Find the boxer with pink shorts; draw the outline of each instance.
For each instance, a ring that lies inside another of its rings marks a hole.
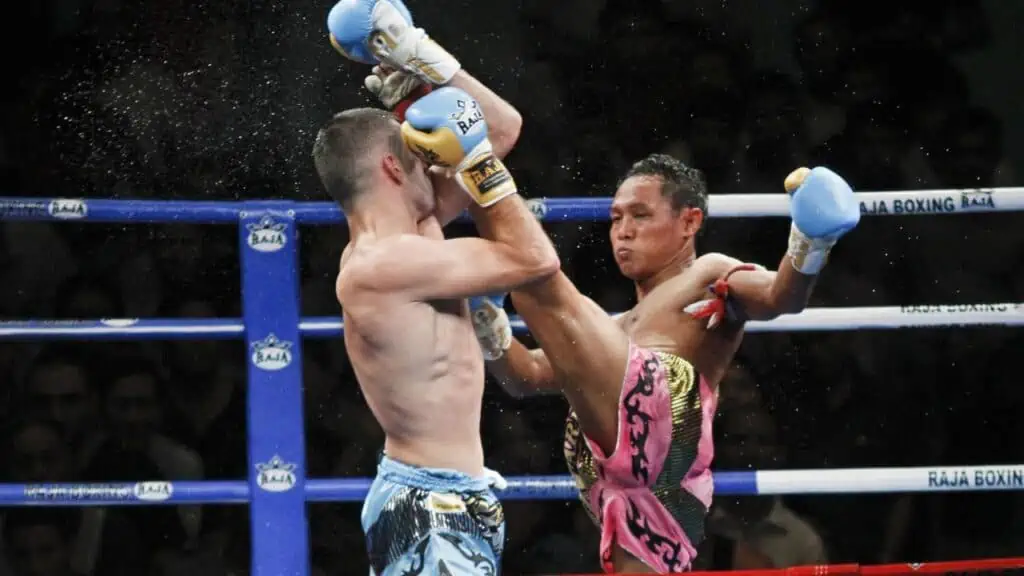
[[[611,205],[611,243],[618,268],[635,283],[637,305],[614,318],[579,291],[563,272],[512,291],[511,301],[540,348],[531,350],[513,338],[501,298],[480,298],[471,302],[475,329],[491,373],[514,395],[557,389],[572,406],[565,433],[565,457],[580,490],[581,501],[601,531],[600,556],[605,571],[666,573],[689,570],[703,535],[703,522],[712,498],[711,460],[713,455],[711,432],[718,384],[734,360],[748,320],[766,320],[802,310],[835,239],[855,224],[858,214],[852,190],[838,175],[824,168],[795,170],[784,184],[793,195],[794,222],[787,251],[775,272],[715,252],[696,257],[695,240],[707,208],[706,186],[700,171],[659,153],[636,163],[620,183]],[[509,219],[475,218],[481,236],[514,245],[528,245],[536,239],[522,222],[533,216],[525,213]],[[797,222],[800,215],[812,218],[833,213],[826,224]]]
[[[570,411],[566,426],[564,450],[569,469],[579,487],[584,507],[601,529],[600,552],[604,569],[611,572],[612,546],[616,544],[658,572],[677,572],[687,568],[696,554],[695,544],[703,539],[703,522],[712,498],[713,484],[709,468],[713,455],[711,425],[718,397],[688,361],[674,355],[656,352],[631,345],[628,364],[619,403],[619,430],[616,450],[608,456],[581,431],[575,413]]]

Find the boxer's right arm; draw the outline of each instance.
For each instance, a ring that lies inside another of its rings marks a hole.
[[[503,159],[513,148],[518,140],[523,120],[517,109],[499,96],[478,80],[463,70],[459,70],[447,85],[463,90],[478,102],[487,121],[488,127],[488,137],[492,145],[494,156]]]
[[[558,257],[550,243],[533,246],[514,246],[472,237],[440,240],[410,234],[383,240],[356,262],[350,262],[347,277],[358,289],[403,296],[405,300],[416,301],[465,298],[479,294],[505,292],[548,277],[556,273],[560,268]],[[502,209],[506,201],[502,201],[488,209]]]
[[[502,158],[511,150],[517,139],[522,120],[517,110],[463,70],[458,59],[429,37],[423,29],[415,26],[411,13],[401,0],[341,0],[330,11],[327,21],[330,43],[346,57],[359,62],[382,65],[375,69],[377,79],[367,77],[367,87],[376,94],[388,108],[395,109],[400,117],[408,103],[433,88],[447,85],[463,90],[480,103],[481,107],[491,123],[491,139],[496,157]],[[406,76],[413,75],[419,82],[414,82]],[[392,72],[401,72],[402,76],[393,76]]]
[[[366,87],[403,121],[405,110],[416,100],[438,87],[449,86],[463,90],[478,103],[490,125],[489,136],[494,156],[501,160],[511,151],[518,139],[523,118],[515,108],[462,69],[461,63],[451,54],[429,37],[423,29],[415,27],[411,13],[401,0],[341,0],[331,9],[327,23],[332,45],[348,58],[362,63],[378,63],[366,80]],[[469,206],[469,199],[461,193],[461,185],[446,171],[433,168],[431,173],[438,201],[438,211],[435,215],[442,226],[460,215]]]
[[[556,383],[552,368],[543,350],[539,349],[529,349],[519,341],[513,338],[511,345],[500,358],[486,362],[487,372],[492,375],[507,393],[518,398],[535,395],[546,394],[556,394],[561,391]]]
[[[558,392],[554,379],[554,374],[545,354],[541,349],[530,350],[514,338],[510,320],[504,309],[505,295],[493,294],[469,298],[471,317],[477,339],[484,357],[488,371],[511,396],[521,397],[547,392]]]
[[[515,108],[466,72],[459,70],[447,85],[461,89],[477,102],[488,121],[488,137],[495,157],[502,159],[511,151],[518,139],[522,118]],[[365,82],[366,87],[379,98],[382,104],[397,115],[400,122],[405,120],[405,112],[415,101],[429,93],[432,88],[419,78],[403,70],[391,70],[384,66],[376,66]],[[435,166],[429,169],[435,195],[436,207],[434,215],[442,227],[463,214],[471,203],[470,197],[466,195],[458,181],[453,178],[449,170]]]

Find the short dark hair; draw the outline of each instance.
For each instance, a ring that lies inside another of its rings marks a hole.
[[[706,183],[703,173],[698,169],[689,166],[667,154],[655,153],[633,164],[619,183],[619,187],[626,179],[636,176],[660,177],[662,183],[661,194],[668,198],[674,210],[679,210],[684,207],[698,208],[707,213],[707,194]]]
[[[350,207],[352,202],[364,189],[369,167],[366,163],[366,154],[385,139],[389,151],[400,160],[404,168],[411,169],[413,162],[412,154],[404,144],[395,117],[387,111],[373,108],[355,108],[338,113],[318,132],[313,148],[313,156],[318,174],[328,194],[344,208]]]
[[[143,357],[120,359],[117,366],[112,368],[108,374],[103,387],[103,392],[108,395],[115,384],[127,378],[135,376],[147,376],[152,379],[154,386],[154,394],[159,397],[165,390],[165,379],[157,364]]]
[[[72,367],[79,370],[86,386],[89,391],[94,390],[95,382],[93,365],[86,356],[77,349],[67,344],[58,343],[43,349],[30,363],[24,376],[24,382],[27,389],[33,378],[39,373],[47,369],[57,367]]]

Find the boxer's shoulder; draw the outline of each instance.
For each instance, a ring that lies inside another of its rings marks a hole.
[[[655,289],[647,299],[674,306],[679,304],[686,305],[705,297],[708,285],[724,275],[732,268],[741,262],[722,253],[708,253],[697,258],[679,274],[667,280]]]
[[[692,273],[697,275],[706,282],[712,282],[722,277],[736,267],[745,264],[740,260],[722,253],[708,253],[697,258],[691,268]]]
[[[371,296],[376,298],[387,293],[381,291],[382,284],[386,284],[396,268],[401,266],[417,253],[423,250],[422,242],[426,239],[411,233],[381,238],[368,238],[349,244],[343,253],[336,283],[336,290],[339,300],[355,300]]]

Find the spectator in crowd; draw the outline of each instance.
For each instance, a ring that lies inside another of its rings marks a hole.
[[[4,548],[0,550],[0,574],[7,576],[24,572],[30,575],[47,572],[42,568],[31,568],[48,562],[38,558],[35,542],[44,541],[55,565],[66,562],[72,573],[82,576],[98,575],[131,576],[138,574],[146,560],[139,545],[137,528],[123,513],[115,509],[91,507],[78,509],[66,509],[56,516],[45,508],[9,509],[0,516],[0,530],[5,535]],[[71,482],[81,476],[57,428],[42,421],[17,421],[8,430],[3,449],[9,475],[4,481],[28,484]],[[16,538],[12,530],[22,532]],[[12,542],[23,548],[11,548]]]
[[[25,379],[25,393],[26,407],[30,416],[54,424],[60,432],[68,450],[77,460],[75,468],[80,469],[92,456],[100,442],[101,434],[97,424],[100,418],[99,399],[87,363],[75,358],[67,347],[56,347],[43,352],[31,365]]]
[[[5,515],[4,546],[9,550],[12,567],[12,576],[81,576],[74,572],[71,565],[72,545],[76,512],[68,509],[40,509],[26,508],[13,511]]]
[[[95,482],[197,480],[203,478],[203,465],[198,454],[161,433],[164,403],[159,395],[167,388],[155,367],[147,362],[138,360],[117,366],[103,392],[103,403],[108,431],[82,472],[82,478]],[[200,510],[194,506],[177,507],[136,508],[129,512],[139,531],[144,546],[154,551],[168,547],[172,549],[195,546],[201,527]]]
[[[823,540],[811,524],[794,512],[778,497],[740,496],[718,496],[707,521],[708,539],[704,546],[706,558],[717,568],[740,570],[778,568],[827,564],[827,559]],[[738,388],[730,391],[720,405],[720,413],[716,420],[716,468],[724,470],[771,470],[785,467],[786,448],[781,444],[775,419],[760,401],[758,393],[748,388],[754,381],[742,367],[733,367],[720,384],[723,389]]]
[[[175,341],[168,344],[165,356],[169,369],[164,397],[173,416],[165,423],[168,435],[187,445],[195,447],[204,463],[206,477],[219,479],[236,478],[245,475],[245,428],[238,424],[245,421],[245,402],[242,367],[224,360],[230,356],[228,344],[218,341]],[[168,316],[199,319],[218,317],[218,311],[211,301],[200,299],[183,298],[177,304],[165,303]]]

